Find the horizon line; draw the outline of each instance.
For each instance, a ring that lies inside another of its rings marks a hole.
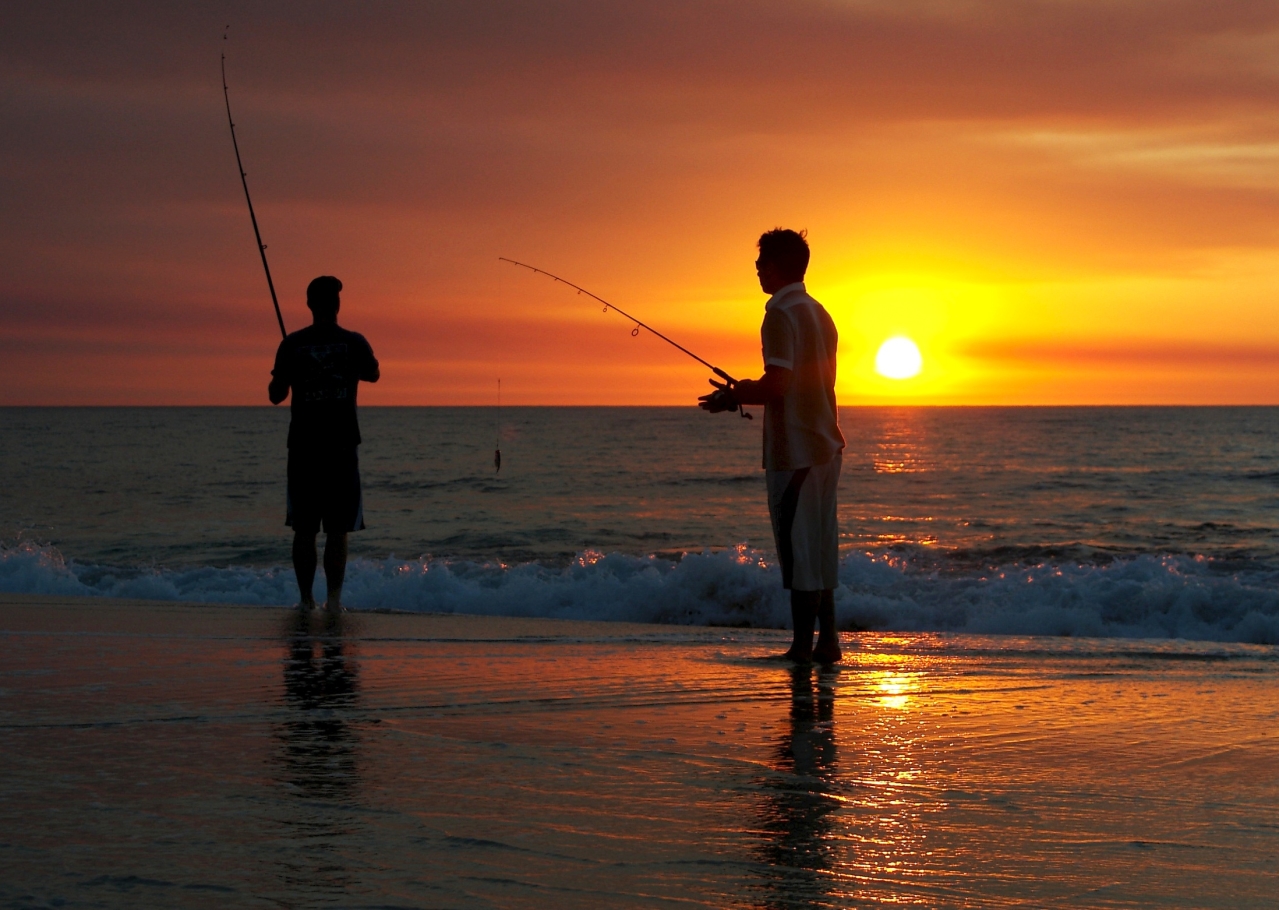
[[[1166,402],[1138,403],[932,403],[911,402],[893,403],[881,402],[837,405],[840,410],[852,409],[905,408],[930,409],[1043,409],[1090,408],[1097,409],[1140,408],[1195,409],[1226,408],[1277,408],[1279,403],[1170,403]],[[391,404],[358,405],[360,410],[447,408],[490,409],[494,410],[570,408],[617,409],[680,409],[699,410],[698,406],[684,404]],[[179,403],[157,404],[90,404],[74,403],[52,404],[26,404],[0,403],[0,410],[15,409],[198,409],[263,409],[289,412],[288,405],[254,404],[185,404]]]

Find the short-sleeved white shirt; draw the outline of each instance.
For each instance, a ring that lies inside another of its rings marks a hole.
[[[839,427],[835,393],[836,363],[838,336],[834,323],[822,305],[808,295],[802,281],[780,288],[767,302],[761,332],[764,366],[775,365],[792,371],[792,380],[785,397],[765,405],[763,436],[765,468],[771,470],[793,470],[828,463],[846,444]]]

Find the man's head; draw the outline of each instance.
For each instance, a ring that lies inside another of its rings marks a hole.
[[[796,232],[788,229],[776,228],[761,235],[757,244],[759,256],[756,262],[757,273],[763,292],[771,294],[785,286],[803,280],[810,257],[805,231]]]
[[[316,322],[334,322],[340,307],[340,292],[343,288],[340,280],[332,276],[320,276],[311,281],[307,288],[307,306],[312,312]]]

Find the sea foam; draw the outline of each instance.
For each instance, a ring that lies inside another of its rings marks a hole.
[[[961,569],[934,558],[854,552],[842,557],[836,601],[839,626],[846,629],[945,631],[997,634],[1186,639],[1279,644],[1279,572],[1259,565],[1230,572],[1209,558],[1180,555],[1138,555],[1095,564],[1043,560],[995,568]],[[785,628],[790,610],[778,570],[766,555],[741,546],[733,550],[687,554],[679,560],[585,551],[565,567],[530,563],[511,565],[461,560],[354,560],[348,568],[344,601],[350,608],[681,624]],[[284,567],[121,568],[66,560],[56,548],[25,542],[0,548],[0,592],[92,596],[261,605],[286,604],[297,600],[292,570]]]

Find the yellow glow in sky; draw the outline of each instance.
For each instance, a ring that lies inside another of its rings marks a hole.
[[[925,273],[872,273],[827,287],[823,300],[841,332],[837,391],[842,399],[869,401],[914,401],[944,399],[959,393],[971,381],[975,366],[965,354],[967,347],[995,332],[1005,319],[1003,287]]]

